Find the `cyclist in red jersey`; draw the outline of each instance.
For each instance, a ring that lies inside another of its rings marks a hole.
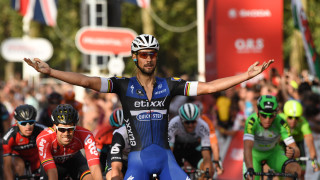
[[[49,180],[62,179],[70,175],[73,179],[96,180],[102,180],[102,177],[98,153],[95,144],[94,138],[91,132],[86,129],[76,125],[79,119],[78,113],[70,104],[59,104],[52,113],[52,121],[55,126],[48,128],[38,135],[37,140],[37,145],[41,163],[47,173]],[[81,149],[85,149],[86,159],[80,152]]]
[[[37,152],[38,152],[36,145],[36,137],[45,127],[41,125],[35,123],[35,120],[37,113],[36,109],[30,105],[21,105],[16,108],[14,112],[14,116],[16,124],[10,128],[3,138],[3,142],[4,178],[7,180],[13,180],[15,175],[21,176],[24,175],[25,169],[25,162],[29,162],[31,169],[32,173],[40,170],[40,160]]]
[[[107,154],[109,150],[111,147],[113,135],[114,130],[124,125],[123,122],[123,110],[120,108],[118,108],[114,110],[110,116],[109,120],[109,124],[107,125],[100,126],[95,136],[95,140],[97,149],[100,154],[100,160],[101,168],[104,172],[106,165]]]

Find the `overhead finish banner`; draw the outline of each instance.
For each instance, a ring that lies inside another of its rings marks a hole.
[[[270,68],[276,68],[281,74],[283,71],[283,64],[282,45],[283,39],[282,35],[283,25],[283,1],[273,0],[266,1],[262,0],[208,0],[205,5],[206,9],[205,16],[206,66],[206,81],[210,81],[215,79],[239,74],[247,71],[248,67],[258,60],[261,63],[270,59],[274,59],[275,63]],[[267,76],[267,72],[254,79],[256,80]]]

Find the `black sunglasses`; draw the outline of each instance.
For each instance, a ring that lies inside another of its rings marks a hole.
[[[69,132],[67,133],[71,133],[75,130],[75,126],[67,127],[60,127],[56,126],[57,130],[62,133],[63,133],[67,131]]]
[[[187,125],[196,123],[196,121],[184,121],[185,125],[186,123]]]
[[[18,124],[22,126],[26,126],[28,123],[31,127],[31,125],[34,125],[35,121],[36,120],[29,120],[27,121],[18,121]]]
[[[270,119],[275,117],[276,115],[275,114],[269,115],[261,113],[259,114],[264,118],[265,118],[269,117]]]
[[[299,117],[289,116],[287,117],[290,119],[295,119],[293,120],[299,119]]]

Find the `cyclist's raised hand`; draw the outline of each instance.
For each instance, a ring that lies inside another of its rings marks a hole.
[[[34,58],[34,60],[33,61],[28,58],[24,58],[24,60],[27,64],[31,66],[36,70],[41,73],[48,74],[50,74],[51,69],[48,64],[44,62],[38,58]]]
[[[259,62],[258,61],[254,63],[254,64],[249,67],[247,73],[248,71],[248,76],[252,78],[253,77],[254,77],[262,72],[269,67],[269,65],[273,63],[274,62],[273,58],[272,60],[270,60],[267,62],[263,62],[263,64],[259,66],[258,67]]]

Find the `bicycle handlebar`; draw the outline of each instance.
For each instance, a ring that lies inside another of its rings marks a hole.
[[[297,161],[310,161],[314,160],[309,157],[300,157],[295,159]]]
[[[263,176],[272,177],[277,176],[282,177],[286,177],[297,178],[298,176],[298,174],[297,173],[293,174],[287,173],[282,173],[270,172],[264,173],[266,172],[254,172],[254,175],[259,176]]]
[[[16,176],[15,179],[23,180],[24,179],[38,178],[42,176],[41,175],[37,173],[37,174],[24,175],[20,176]]]

